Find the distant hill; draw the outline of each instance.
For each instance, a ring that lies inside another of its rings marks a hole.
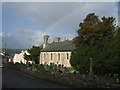
[[[2,49],[2,51],[6,51],[6,53],[10,56],[14,56],[14,54],[18,54],[22,51],[26,50],[28,49]]]

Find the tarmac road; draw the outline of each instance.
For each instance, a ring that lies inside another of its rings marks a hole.
[[[48,81],[46,81],[38,79],[31,77],[19,72],[9,69],[3,68],[2,71],[2,86],[3,90],[5,88],[69,88],[66,86],[62,85]]]

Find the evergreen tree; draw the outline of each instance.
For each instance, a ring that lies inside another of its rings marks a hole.
[[[98,16],[97,16],[93,13],[89,13],[84,20],[84,22],[80,23],[80,29],[77,31],[78,35],[78,36],[74,38],[74,43],[76,44],[76,48],[72,53],[70,61],[71,64],[74,68],[82,73],[87,73],[89,72],[90,64],[90,58],[92,58],[93,62],[92,66],[95,74],[115,73],[118,73],[120,69],[120,62],[118,53],[120,52],[119,50],[120,44],[120,38],[119,31],[120,33],[119,27],[116,31],[115,22],[115,18],[111,17],[106,18],[106,17],[101,18],[101,20],[99,20]]]
[[[24,58],[29,61],[31,61],[36,64],[39,64],[39,57],[41,48],[37,47],[38,46],[33,46],[33,47],[27,50],[30,55],[28,55],[24,54]]]

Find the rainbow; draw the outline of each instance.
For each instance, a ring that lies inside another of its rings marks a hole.
[[[76,14],[80,12],[80,8],[82,9],[83,7],[78,7],[78,8],[66,14],[57,20],[49,26],[46,30],[46,32],[53,29],[55,27],[61,23],[65,20],[71,17],[71,16]]]

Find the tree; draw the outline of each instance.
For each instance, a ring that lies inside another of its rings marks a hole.
[[[91,44],[89,43],[94,44],[95,44],[95,40],[97,40],[101,38],[102,37],[109,35],[111,32],[112,34],[112,32],[115,28],[115,18],[111,17],[105,18],[107,17],[103,17],[101,22],[98,17],[99,16],[97,16],[93,13],[89,13],[91,14],[88,14],[84,20],[84,22],[79,24],[80,29],[78,29],[77,34],[78,32],[78,37],[76,37],[76,44],[78,44],[82,42],[86,43],[87,44]]]
[[[33,60],[31,59],[31,55],[27,55],[25,52],[24,57],[24,59],[27,60],[27,64],[28,62],[29,61]]]
[[[99,17],[97,16],[93,13],[89,13],[91,14],[88,14],[84,20],[84,22],[79,24],[80,29],[77,31],[78,35],[79,36],[75,37],[74,41],[76,45],[76,49],[77,50],[73,51],[70,61],[71,65],[82,73],[88,73],[89,69],[89,63],[90,63],[89,59],[94,57],[93,56],[92,54],[92,57],[89,53],[90,49],[94,47],[91,46],[96,42],[94,42],[96,38],[97,34],[96,36],[96,28],[97,24],[101,21],[97,18]],[[77,63],[74,63],[75,62]]]
[[[32,61],[33,63],[38,64],[39,62],[39,57],[41,48],[37,47],[38,46],[33,46],[33,47],[27,50],[30,55],[28,55],[24,54],[24,58],[28,61]]]
[[[115,54],[120,52],[119,51],[118,48],[120,47],[119,42],[120,42],[119,35],[119,27],[116,31],[115,22],[115,18],[111,17],[106,18],[106,17],[101,18],[101,20],[93,13],[89,13],[84,20],[84,22],[79,24],[80,29],[78,29],[77,34],[78,32],[78,36],[73,39],[75,44],[76,44],[76,48],[72,53],[70,61],[71,65],[77,70],[78,70],[82,73],[88,73],[90,65],[90,58],[92,58],[93,62],[93,69],[95,74],[99,73],[103,74],[104,73],[110,73],[114,72],[114,73],[119,71],[120,69],[119,64],[118,64],[120,61],[118,55]],[[114,44],[117,43],[119,43],[118,44]]]

